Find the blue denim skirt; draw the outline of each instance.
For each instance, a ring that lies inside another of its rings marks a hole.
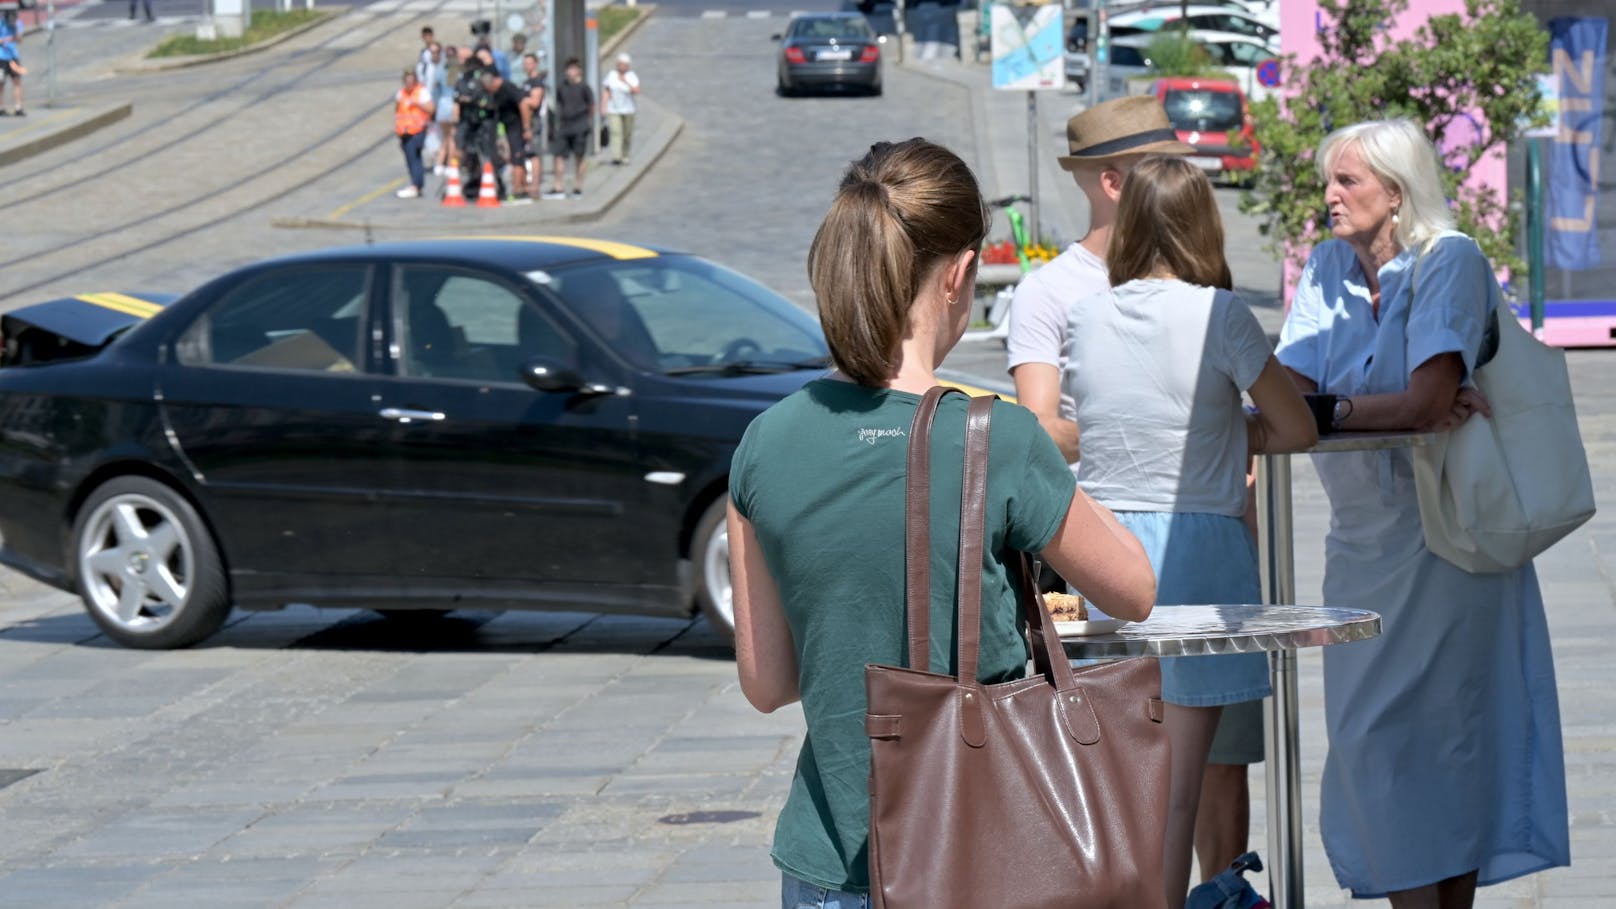
[[[867,909],[871,905],[869,894],[830,890],[803,881],[789,874],[782,874],[782,909]]]
[[[1120,523],[1138,537],[1157,575],[1157,609],[1169,609],[1176,605],[1260,604],[1261,587],[1255,542],[1241,519],[1216,514],[1124,511],[1115,513]],[[1171,703],[1191,707],[1218,706],[1267,697],[1271,691],[1268,661],[1264,652],[1210,656],[1163,658],[1161,662],[1163,699]]]

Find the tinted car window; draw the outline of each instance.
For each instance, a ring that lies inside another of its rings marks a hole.
[[[1113,45],[1110,54],[1110,64],[1120,66],[1147,66],[1148,64],[1141,49],[1129,46]]]
[[[1272,34],[1272,30],[1256,21],[1238,16],[1223,14],[1207,14],[1188,17],[1191,28],[1240,34],[1266,39]]]
[[[264,273],[231,291],[198,318],[175,345],[178,361],[189,366],[223,366],[353,373],[363,361],[361,333],[367,295],[369,268],[363,265],[338,265],[278,270]]]
[[[1258,45],[1244,42],[1231,42],[1226,44],[1218,45],[1221,49],[1226,61],[1247,66],[1254,66],[1266,60],[1274,58],[1274,54]]]
[[[1228,131],[1240,129],[1243,124],[1243,114],[1239,95],[1233,92],[1208,90],[1169,90],[1163,100],[1163,105],[1173,126],[1179,130],[1214,131]]]
[[[789,31],[788,37],[802,39],[818,39],[861,40],[868,39],[872,34],[866,21],[860,17],[803,17],[795,21]]]
[[[822,332],[812,318],[786,300],[743,276],[698,260],[662,257],[572,269],[552,277],[549,288],[620,356],[643,368],[666,370],[728,362],[793,363],[821,358],[828,355]]]
[[[408,375],[490,382],[517,383],[522,362],[533,356],[545,356],[574,366],[574,345],[536,306],[506,285],[490,277],[443,267],[412,266],[400,268],[394,294],[394,317],[401,369]]]

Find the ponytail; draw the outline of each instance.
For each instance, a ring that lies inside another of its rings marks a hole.
[[[862,385],[884,386],[895,371],[898,348],[909,327],[909,314],[922,283],[940,259],[979,247],[986,235],[989,216],[974,177],[964,162],[947,149],[920,138],[900,143],[878,143],[846,172],[830,209],[815,236],[809,253],[808,270],[829,347],[837,368]]]

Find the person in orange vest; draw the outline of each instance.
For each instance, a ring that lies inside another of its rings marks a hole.
[[[421,196],[424,182],[424,169],[422,157],[428,127],[432,123],[435,107],[430,91],[420,83],[413,68],[404,71],[402,86],[395,98],[395,131],[400,140],[411,183],[397,192],[399,198],[417,198]]]

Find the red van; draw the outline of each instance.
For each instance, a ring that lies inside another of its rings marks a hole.
[[[1173,77],[1156,80],[1149,90],[1162,104],[1179,139],[1196,149],[1189,159],[1215,179],[1227,172],[1237,177],[1255,170],[1257,162],[1257,147],[1245,96],[1237,84],[1228,80],[1196,77]]]

